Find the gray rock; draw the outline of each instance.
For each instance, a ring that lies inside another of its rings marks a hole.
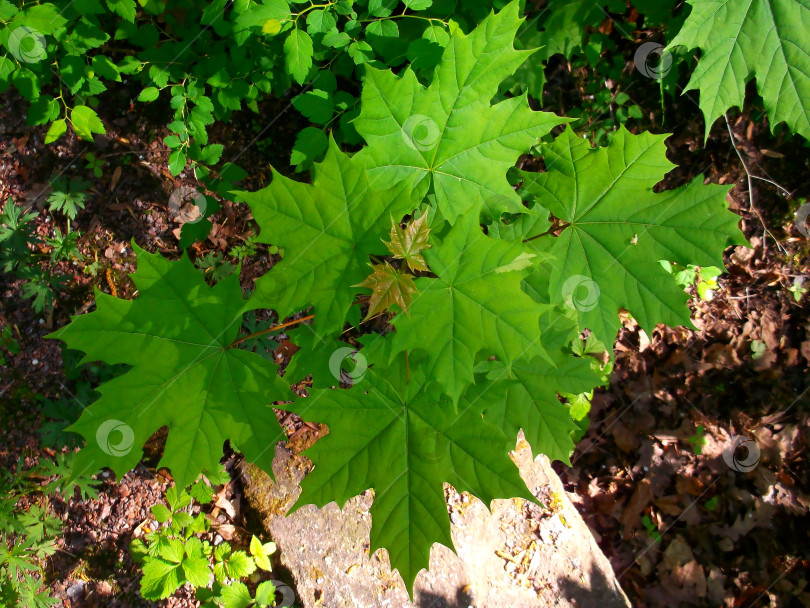
[[[72,602],[77,602],[84,597],[86,582],[82,580],[75,583],[69,587],[66,591],[66,597]]]
[[[610,566],[544,455],[534,461],[525,440],[513,454],[524,480],[538,499],[537,504],[518,499],[493,501],[491,513],[478,499],[445,486],[452,523],[452,538],[458,554],[436,543],[431,550],[429,571],[422,571],[416,578],[413,602],[409,597],[401,577],[391,570],[386,551],[369,555],[371,491],[350,499],[342,510],[333,502],[321,509],[309,504],[284,517],[300,493],[300,482],[312,466],[309,460],[278,445],[274,462],[275,483],[257,467],[244,463],[241,468],[247,501],[259,513],[267,533],[278,546],[281,564],[291,571],[303,607],[334,608],[532,608],[565,607],[624,608],[630,605]]]

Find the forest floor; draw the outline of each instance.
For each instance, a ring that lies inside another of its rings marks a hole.
[[[797,301],[793,294],[809,276],[810,242],[792,225],[789,201],[771,184],[755,179],[752,194],[737,149],[751,173],[772,179],[790,192],[793,203],[810,194],[805,150],[793,140],[771,136],[764,125],[743,114],[732,121],[733,143],[723,120],[717,124],[705,146],[698,118],[671,127],[670,158],[679,165],[659,187],[676,187],[700,174],[713,183],[734,184],[728,204],[739,215],[752,247],[726,251],[727,270],[709,301],[691,295],[696,329],[659,327],[648,336],[628,317],[614,347],[616,362],[608,387],[595,391],[588,430],[572,458],[572,466],[555,465],[633,602],[637,606],[810,606],[810,472],[806,451],[810,393],[810,293]],[[43,146],[44,129],[26,126],[22,101],[11,93],[0,98],[0,206],[13,199],[38,211],[37,230],[43,237],[65,222],[47,214],[44,202],[55,174],[91,181],[88,200],[71,227],[81,231],[82,263],[63,263],[56,270],[69,278],[51,313],[35,314],[14,277],[0,275],[0,331],[10,325],[21,350],[9,358],[0,378],[0,466],[11,468],[21,456],[26,467],[55,453],[40,446],[41,405],[49,400],[82,401],[95,378],[86,370],[66,375],[60,343],[43,337],[92,307],[93,290],[132,297],[133,244],[171,256],[178,255],[176,229],[166,206],[170,193],[183,184],[197,185],[192,175],[170,176],[162,139],[166,108],[134,108],[126,97],[102,106],[127,108],[121,115],[102,114],[109,131],[92,145],[69,136],[56,145]],[[49,563],[49,587],[67,606],[152,606],[137,595],[139,576],[126,549],[150,516],[149,507],[160,501],[170,479],[155,467],[160,438],[143,463],[117,483],[103,472],[98,500],[54,496],[49,503],[66,524],[57,555]],[[298,125],[283,116],[286,99],[263,106],[264,119],[236,116],[233,123],[211,127],[211,140],[226,143],[224,160],[236,160],[252,174],[239,186],[252,191],[265,185],[271,164],[290,175],[288,159],[277,155],[290,148]],[[246,206],[226,204],[217,215],[210,239],[193,247],[191,254],[197,261],[212,253],[226,253],[250,236],[254,227]],[[229,535],[248,534],[238,509],[239,487],[234,484],[215,513]],[[246,287],[273,262],[264,245],[241,268]],[[184,589],[161,606],[196,606],[190,591]],[[752,439],[759,453],[731,449],[736,436]],[[103,161],[97,176],[87,166],[88,151]]]

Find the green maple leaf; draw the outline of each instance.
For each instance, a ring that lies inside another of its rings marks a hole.
[[[752,77],[756,77],[758,93],[762,96],[772,129],[783,120],[791,130],[810,139],[810,34],[810,0],[689,0],[692,10],[683,27],[669,46],[684,46],[690,49],[701,48],[702,55],[686,89],[700,89],[700,107],[706,119],[706,139],[714,121],[730,108],[743,106],[746,84]]]
[[[459,491],[469,491],[487,504],[497,498],[521,497],[533,500],[508,455],[516,441],[482,418],[481,413],[486,403],[502,394],[503,384],[487,383],[474,387],[456,407],[442,393],[441,386],[432,382],[416,356],[397,355],[389,365],[389,341],[377,338],[364,351],[372,364],[363,379],[350,389],[315,389],[301,407],[302,416],[309,420],[327,424],[330,433],[305,452],[315,463],[314,470],[302,481],[302,493],[294,509],[304,504],[324,505],[335,500],[341,507],[350,498],[370,488],[374,488],[370,553],[382,547],[388,551],[392,567],[398,569],[409,590],[419,570],[428,566],[430,548],[435,541],[449,547],[452,543],[443,483],[450,483]]]
[[[204,470],[217,471],[225,442],[229,438],[247,458],[265,470],[270,472],[275,442],[285,438],[269,405],[290,395],[288,386],[278,375],[275,367],[257,354],[229,347],[236,340],[245,306],[237,272],[210,288],[186,256],[174,263],[136,248],[138,267],[132,278],[139,291],[138,299],[127,301],[96,292],[96,311],[77,317],[68,325],[50,336],[64,340],[68,347],[86,352],[83,362],[98,361],[132,366],[127,372],[100,386],[101,397],[84,410],[79,420],[68,429],[84,436],[88,445],[78,454],[74,470],[82,474],[108,466],[120,476],[133,468],[141,458],[141,447],[157,429],[168,426],[168,436],[160,466],[168,466],[179,488],[189,486]]]
[[[595,149],[569,130],[544,149],[547,172],[542,174],[522,173],[526,190],[536,196],[537,203],[568,224],[557,237],[549,235],[534,239],[527,233],[528,243],[536,252],[554,256],[558,261],[542,268],[545,278],[533,285],[545,285],[545,295],[552,304],[561,304],[577,314],[582,327],[590,328],[603,343],[612,344],[620,326],[618,308],[626,308],[649,334],[657,323],[691,326],[687,295],[664,272],[658,260],[688,264],[723,267],[723,251],[728,244],[748,244],[737,226],[740,217],[728,211],[725,201],[729,186],[704,185],[702,176],[675,190],[656,193],[651,189],[675,166],[666,159],[666,135],[632,134],[621,127],[608,147]]]
[[[428,87],[423,87],[410,67],[399,76],[367,66],[361,97],[361,113],[353,123],[369,145],[357,154],[367,160],[370,174],[387,187],[409,177],[415,177],[415,192],[420,197],[433,190],[438,207],[446,219],[452,223],[469,209],[483,209],[495,218],[503,211],[519,212],[522,208],[520,200],[506,180],[506,171],[545,134],[566,120],[549,113],[531,111],[525,96],[504,100],[494,105],[490,103],[502,81],[513,73],[533,51],[515,51],[513,41],[522,20],[519,16],[519,4],[515,0],[497,14],[491,14],[467,36],[458,29],[452,34]]]
[[[476,355],[482,351],[508,363],[523,357],[548,357],[540,342],[540,317],[544,308],[522,291],[520,283],[534,265],[532,257],[520,243],[509,243],[484,236],[478,225],[478,214],[472,211],[461,217],[442,242],[425,251],[427,262],[437,278],[419,278],[414,282],[419,293],[412,301],[409,316],[399,315],[393,321],[397,331],[394,340],[395,351],[421,349],[427,352],[425,364],[432,378],[441,378],[448,395],[455,402],[469,383],[473,381],[473,369]]]
[[[315,310],[315,323],[317,330],[326,333],[341,329],[357,290],[353,286],[367,277],[369,254],[384,255],[387,251],[381,239],[388,230],[391,216],[400,218],[415,207],[410,199],[407,182],[393,189],[381,192],[371,188],[363,162],[342,153],[332,139],[324,162],[315,165],[313,184],[305,184],[291,180],[275,172],[269,186],[255,193],[239,193],[249,205],[258,224],[262,229],[258,241],[281,246],[285,249],[284,259],[258,281],[253,299],[255,307],[274,308],[283,317],[312,305]]]
[[[513,437],[522,428],[526,441],[531,445],[534,454],[545,454],[552,460],[560,460],[568,464],[575,445],[570,434],[579,428],[573,421],[568,409],[557,397],[558,393],[575,395],[588,392],[601,383],[601,378],[593,369],[591,359],[573,356],[569,346],[572,335],[572,322],[559,312],[552,309],[544,322],[543,342],[551,361],[539,358],[517,360],[508,367],[499,362],[484,362],[476,367],[476,371],[489,371],[487,378],[494,380],[501,379],[509,385],[503,399],[489,401],[484,417]]]

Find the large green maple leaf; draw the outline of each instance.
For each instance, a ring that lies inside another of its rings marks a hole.
[[[519,3],[515,0],[497,14],[491,14],[467,36],[459,30],[453,32],[428,87],[424,87],[410,68],[397,77],[390,71],[367,67],[361,98],[361,113],[353,123],[369,145],[357,154],[367,160],[370,175],[388,187],[408,177],[415,177],[416,194],[421,198],[432,188],[439,210],[453,224],[457,217],[471,209],[483,209],[495,218],[503,211],[521,211],[521,202],[506,179],[506,171],[545,134],[566,120],[549,113],[531,111],[525,95],[491,104],[501,82],[515,71],[533,51],[516,51],[512,45],[522,20],[519,16]]]
[[[342,329],[354,296],[360,291],[355,285],[363,281],[368,274],[369,254],[385,255],[388,251],[381,239],[389,233],[392,216],[398,219],[416,207],[409,194],[409,182],[402,182],[392,189],[382,191],[371,187],[376,177],[369,178],[362,161],[342,153],[332,139],[324,161],[315,165],[313,184],[306,184],[291,180],[274,171],[271,184],[258,192],[239,192],[248,204],[261,229],[259,241],[280,246],[285,249],[283,259],[257,281],[252,303],[255,308],[274,308],[282,318],[310,306],[314,306],[316,330],[324,334]]]
[[[783,120],[791,130],[810,139],[810,0],[689,0],[692,10],[683,27],[670,45],[702,49],[702,54],[686,90],[700,89],[699,105],[706,119],[706,138],[714,121],[730,108],[743,106],[746,84],[752,77],[756,78],[758,92],[762,96],[772,129]]]
[[[543,342],[550,359],[524,358],[506,366],[499,362],[486,361],[476,366],[476,371],[488,371],[487,379],[500,380],[506,384],[504,397],[496,400],[490,400],[485,412],[485,418],[514,437],[518,430],[523,430],[526,441],[531,445],[534,454],[545,454],[552,460],[559,460],[570,464],[570,455],[575,448],[571,433],[579,428],[572,419],[568,409],[558,398],[558,393],[575,395],[588,392],[603,381],[594,368],[594,359],[573,356],[570,344],[572,336],[573,323],[559,311],[551,310],[543,319]]]
[[[459,491],[469,491],[488,505],[496,498],[522,497],[529,500],[533,499],[507,453],[515,447],[515,439],[482,418],[482,410],[491,400],[503,399],[503,383],[488,383],[472,387],[456,408],[419,362],[419,356],[399,354],[390,362],[389,341],[378,338],[363,350],[370,365],[365,377],[350,389],[330,389],[312,390],[309,398],[301,402],[300,412],[306,420],[327,424],[330,432],[304,453],[314,461],[314,470],[302,481],[302,493],[294,508],[310,503],[322,506],[335,500],[340,507],[350,498],[370,488],[374,489],[370,552],[384,547],[389,554],[392,567],[398,569],[409,591],[418,572],[428,566],[430,548],[435,541],[451,548],[450,525],[442,483],[450,483]]]
[[[737,226],[740,217],[728,211],[725,201],[729,186],[704,185],[702,175],[679,189],[655,193],[652,189],[674,165],[666,158],[665,135],[642,134],[633,135],[621,127],[608,147],[594,149],[569,129],[543,150],[547,173],[522,173],[525,189],[536,197],[537,203],[568,224],[557,237],[550,234],[534,239],[526,233],[527,244],[538,252],[552,255],[558,261],[541,267],[550,303],[563,305],[576,313],[583,327],[590,328],[603,343],[612,344],[620,326],[618,308],[626,308],[649,333],[658,322],[673,325],[691,325],[686,293],[664,272],[659,261],[722,267],[724,249],[729,244],[748,244]]]
[[[186,256],[174,263],[136,248],[137,271],[131,276],[140,293],[134,301],[124,300],[96,292],[96,311],[78,317],[50,337],[62,339],[68,347],[85,352],[82,362],[97,361],[131,366],[129,370],[100,386],[101,397],[84,410],[79,420],[68,429],[85,437],[87,445],[78,455],[75,470],[84,473],[109,466],[119,477],[139,463],[142,445],[161,427],[168,426],[168,436],[160,466],[168,466],[179,488],[189,485],[203,471],[216,471],[228,439],[251,461],[270,472],[276,442],[285,438],[270,405],[275,401],[293,398],[288,385],[278,376],[276,367],[257,354],[229,347],[238,335],[245,306],[237,272],[210,288]]]
[[[400,314],[392,321],[397,330],[393,340],[395,351],[421,349],[427,353],[425,365],[430,377],[440,379],[448,395],[455,402],[473,379],[473,369],[477,353],[482,351],[508,364],[522,357],[548,357],[540,341],[540,317],[545,309],[521,290],[521,282],[534,265],[533,256],[519,243],[510,243],[485,236],[478,225],[478,213],[471,211],[462,216],[440,243],[435,237],[431,241],[432,247],[424,251],[424,256],[437,278],[422,277],[414,281],[419,294],[414,297],[408,315]]]

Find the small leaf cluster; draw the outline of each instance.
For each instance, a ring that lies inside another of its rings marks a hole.
[[[718,287],[717,278],[724,273],[722,269],[714,266],[700,267],[693,264],[689,264],[685,267],[665,261],[661,261],[661,265],[666,271],[673,275],[676,283],[685,289],[694,287],[699,298],[703,300],[711,300],[714,292]]]
[[[274,542],[262,543],[255,535],[250,539],[249,552],[233,549],[226,540],[215,546],[201,537],[210,529],[205,513],[192,514],[195,504],[204,505],[211,502],[213,494],[206,480],[202,477],[186,491],[171,487],[166,494],[168,506],[160,504],[152,506],[152,513],[159,527],[147,533],[143,539],[134,539],[129,547],[134,559],[142,565],[141,595],[146,599],[157,600],[168,598],[183,584],[188,583],[196,589],[196,596],[204,608],[240,608],[273,606],[275,599],[275,587],[271,581],[260,582],[253,595],[242,580],[251,576],[258,570],[271,571],[270,556],[277,550]],[[219,471],[209,482],[214,484],[227,479],[227,475]]]
[[[334,125],[340,141],[359,142],[350,121],[356,114],[357,99],[350,90],[339,90],[337,79],[357,79],[364,64],[396,66],[409,60],[424,71],[436,64],[452,27],[471,26],[487,14],[489,2],[462,8],[446,0],[327,0],[319,4],[297,0],[266,0],[262,2],[228,2],[221,0],[202,4],[189,0],[149,1],[121,0],[58,0],[42,3],[2,0],[0,8],[0,92],[12,86],[29,102],[28,120],[31,125],[49,125],[45,143],[57,141],[71,126],[79,138],[88,140],[107,131],[97,112],[99,96],[112,87],[132,81],[141,88],[135,98],[145,104],[164,98],[174,111],[165,143],[170,149],[169,168],[177,176],[188,164],[213,165],[220,160],[223,145],[209,143],[208,128],[215,121],[228,121],[232,113],[245,108],[258,113],[261,100],[269,93],[279,97],[293,84],[307,87],[295,100],[295,106],[320,129]],[[310,163],[317,151],[325,152],[325,135],[307,131],[299,137],[294,164]]]
[[[83,259],[78,247],[79,231],[70,231],[70,224],[64,235],[58,226],[54,226],[53,237],[41,236],[35,232],[34,220],[38,214],[27,210],[10,198],[6,201],[0,214],[0,270],[24,281],[22,288],[23,297],[33,299],[33,309],[38,313],[51,308],[58,292],[67,281],[67,277],[53,270],[59,261]],[[83,208],[84,201],[83,194],[55,190],[48,201],[52,209],[62,211],[69,216],[75,213],[77,208]]]
[[[253,234],[246,237],[242,243],[231,248],[227,255],[219,252],[212,251],[198,257],[194,261],[195,266],[202,272],[208,283],[215,284],[232,274],[243,261],[256,256],[260,245],[257,241],[257,236]],[[274,255],[279,253],[279,248],[274,246],[264,248],[268,255]]]
[[[417,292],[412,275],[403,269],[397,268],[386,261],[381,264],[370,264],[373,272],[363,281],[355,286],[372,289],[365,321],[386,311],[392,311],[394,305],[407,314],[413,297]],[[404,261],[405,266],[413,272],[428,272],[429,270],[421,252],[430,247],[428,240],[430,229],[426,221],[428,215],[423,215],[410,221],[405,228],[393,221],[390,235],[391,241],[384,243],[394,259]]]
[[[93,473],[77,468],[77,461],[75,453],[71,452],[57,453],[53,461],[47,460],[40,463],[39,477],[50,479],[43,487],[43,492],[50,494],[57,492],[63,496],[72,497],[77,491],[82,500],[93,500],[98,497],[99,485],[98,481],[92,477]]]
[[[46,200],[51,211],[63,213],[67,218],[71,220],[75,219],[78,209],[84,209],[87,196],[86,192],[90,184],[84,180],[77,178],[69,181],[65,178],[59,178],[53,181],[51,185],[53,190]]]

